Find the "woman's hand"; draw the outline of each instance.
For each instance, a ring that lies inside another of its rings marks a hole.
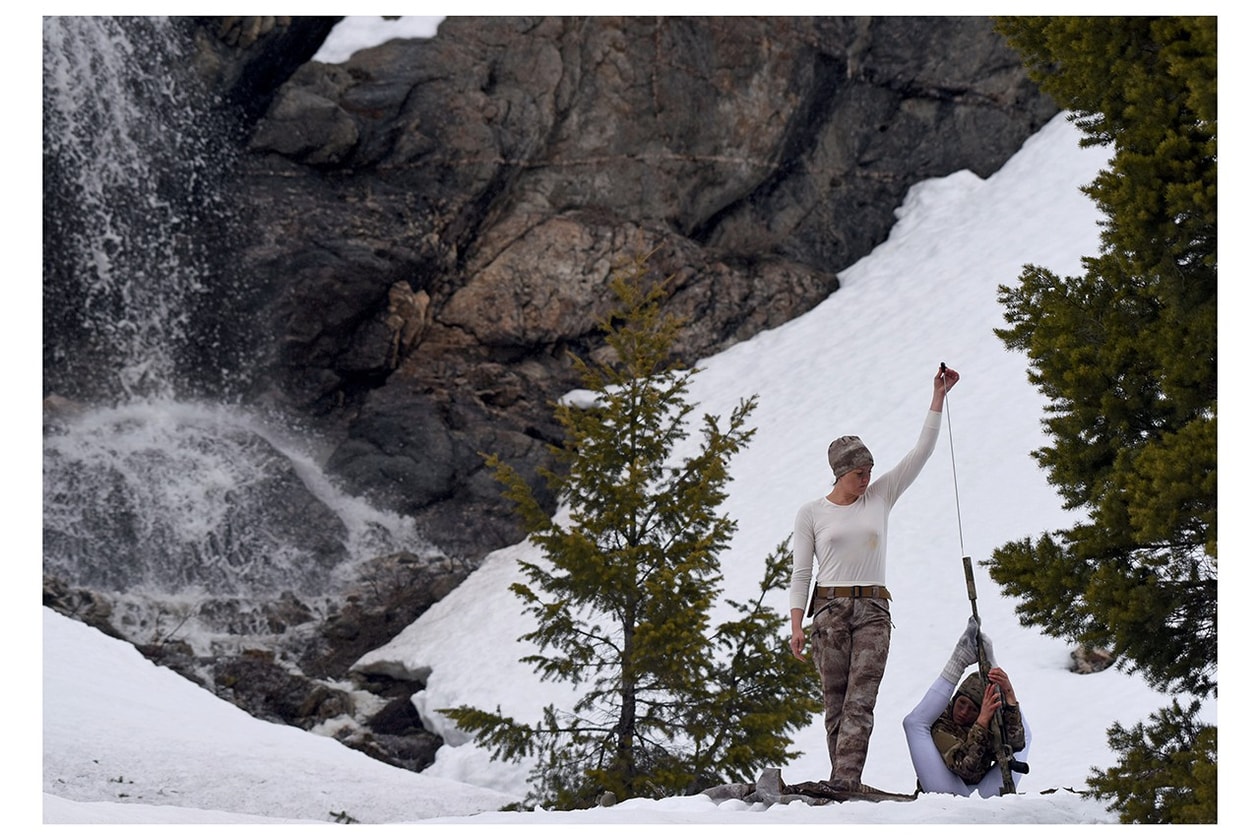
[[[940,368],[935,373],[933,385],[933,395],[930,410],[938,412],[943,410],[945,396],[960,379],[958,372],[948,368],[942,363]]]
[[[989,669],[989,678],[991,685],[995,685],[1002,690],[1002,698],[1007,705],[1012,706],[1017,703],[1013,687],[1008,676],[1001,668],[994,666]]]
[[[798,659],[802,661],[808,661],[803,653],[806,641],[806,637],[802,628],[799,625],[793,626],[790,642],[790,648],[793,655]]]
[[[984,728],[988,727],[994,715],[1003,704],[1013,706],[1017,703],[1013,688],[1009,678],[1003,670],[995,666],[988,671],[989,683],[986,687],[980,711],[977,717],[976,724]]]
[[[1002,698],[997,686],[992,682],[986,686],[980,710],[974,725],[987,729],[995,714],[1002,707]]]

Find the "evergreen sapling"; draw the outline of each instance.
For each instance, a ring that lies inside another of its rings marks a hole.
[[[812,671],[786,654],[781,617],[764,602],[769,592],[787,588],[792,560],[785,540],[767,556],[759,596],[744,602],[724,601],[734,616],[713,626],[712,612],[721,594],[721,560],[737,524],[722,512],[731,458],[748,444],[755,430],[747,424],[756,398],[742,399],[724,422],[710,414],[694,422],[685,394],[697,369],[681,370],[669,358],[679,324],[661,314],[662,289],[647,286],[644,259],[611,283],[619,308],[602,323],[613,361],[572,360],[594,400],[556,405],[556,416],[566,435],[564,446],[552,447],[558,467],[539,471],[561,506],[560,516],[547,511],[523,476],[494,455],[486,457],[545,562],[519,561],[522,579],[511,586],[538,625],[522,638],[538,650],[524,659],[543,679],[572,682],[582,693],[571,709],[544,708],[541,721],[530,724],[467,706],[442,711],[502,761],[534,757],[529,803],[559,809],[590,807],[602,798],[658,797],[693,793],[733,778],[751,779],[764,766],[792,759],[791,733],[807,725],[818,708]]]

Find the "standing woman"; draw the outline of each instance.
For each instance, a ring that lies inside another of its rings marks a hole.
[[[888,519],[891,508],[919,474],[934,449],[939,432],[945,395],[959,379],[959,374],[943,365],[935,374],[931,404],[916,445],[893,469],[871,482],[873,456],[858,437],[846,434],[829,444],[828,459],[835,479],[832,490],[824,497],[807,502],[797,513],[794,531],[794,562],[790,593],[791,649],[794,656],[805,661],[803,619],[812,616],[811,653],[822,682],[826,734],[832,767],[829,784],[838,789],[859,790],[874,720],[873,712],[888,653],[892,625],[886,581],[886,551]],[[817,583],[812,594],[808,589],[816,570]]]

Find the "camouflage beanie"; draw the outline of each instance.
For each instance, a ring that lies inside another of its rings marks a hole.
[[[837,480],[845,474],[862,466],[873,466],[874,462],[872,454],[857,436],[847,435],[836,439],[830,445],[828,451],[828,459],[834,476]]]
[[[976,671],[969,674],[962,682],[959,686],[954,698],[956,700],[958,696],[967,696],[978,708],[982,705],[985,688],[985,684],[981,677],[979,672]]]

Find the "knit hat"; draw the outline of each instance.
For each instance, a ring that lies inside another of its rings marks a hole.
[[[967,676],[959,686],[954,699],[956,700],[958,696],[967,696],[978,708],[982,706],[985,688],[985,684],[978,671],[974,671]]]
[[[837,480],[845,474],[862,466],[873,466],[874,460],[869,450],[862,442],[859,437],[852,435],[847,435],[836,439],[830,445],[828,451],[828,459],[834,476]]]

